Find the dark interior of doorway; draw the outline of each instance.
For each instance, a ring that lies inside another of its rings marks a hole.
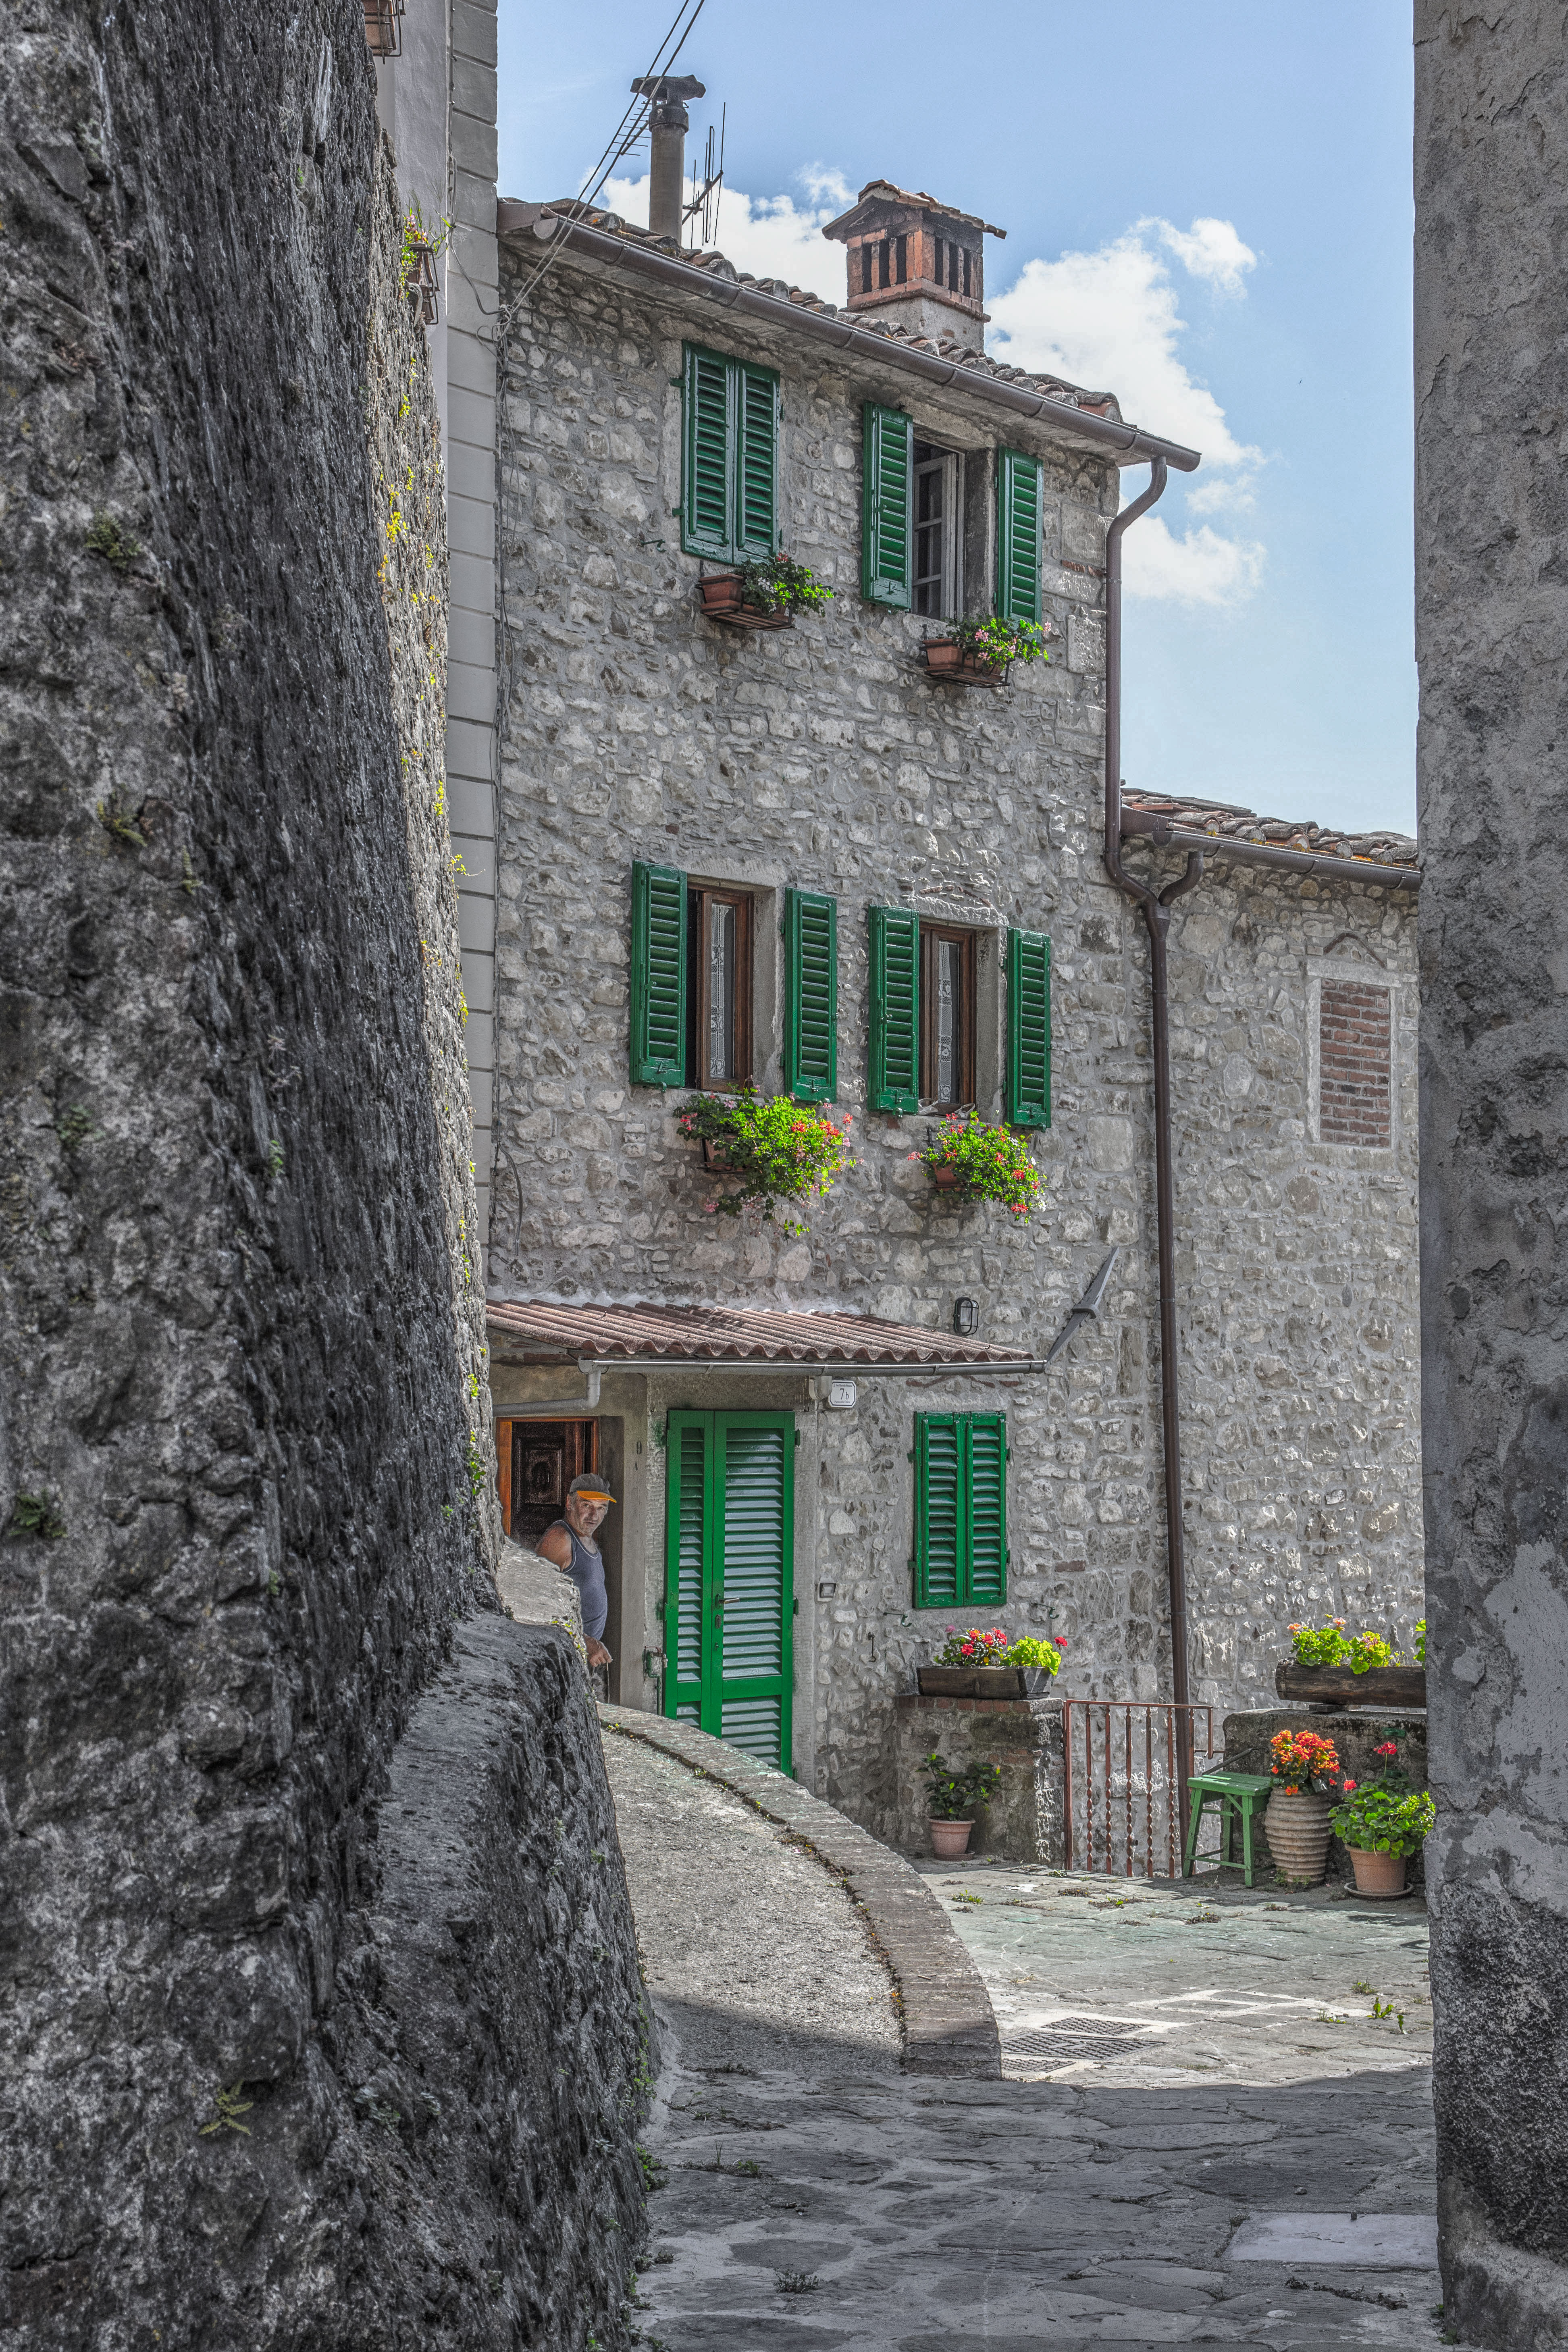
[[[565,1493],[575,1475],[591,1472],[601,1475],[616,1499],[596,1538],[604,1557],[609,1612],[604,1638],[614,1660],[608,1677],[609,1696],[615,1701],[640,1703],[640,1652],[629,1659],[624,1654],[621,1521],[624,1503],[623,1423],[618,1415],[575,1419],[497,1418],[498,1475],[503,1528],[514,1540],[533,1549],[551,1523],[563,1517]]]

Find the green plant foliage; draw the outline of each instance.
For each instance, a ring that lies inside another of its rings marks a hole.
[[[1042,1670],[1054,1675],[1059,1671],[1063,1653],[1068,1645],[1065,1637],[1054,1637],[1047,1641],[1029,1636],[1021,1636],[1015,1640],[1005,1652],[1003,1662],[1005,1665],[1025,1669]]]
[[[7,1530],[8,1534],[34,1536],[47,1541],[58,1540],[66,1536],[68,1528],[52,1497],[47,1494],[18,1493],[15,1498]]]
[[[769,556],[747,560],[741,571],[743,603],[764,611],[779,613],[820,610],[837,593],[816,578],[809,567],[795,562],[781,550]]]
[[[1352,1673],[1358,1675],[1392,1665],[1394,1662],[1394,1651],[1390,1643],[1381,1635],[1370,1630],[1363,1630],[1352,1639],[1348,1645],[1348,1659]]]
[[[1418,1664],[1424,1669],[1426,1663],[1426,1620],[1417,1621],[1414,1630],[1414,1651]]]
[[[1048,638],[1056,634],[1054,625],[1006,618],[994,614],[983,617],[964,617],[952,623],[949,633],[966,656],[987,662],[1004,670],[1014,662],[1049,661]]]
[[[1294,1662],[1304,1666],[1333,1666],[1348,1656],[1350,1645],[1344,1635],[1344,1620],[1332,1620],[1318,1629],[1302,1623],[1292,1624],[1287,1628],[1292,1638]]]
[[[98,1131],[93,1126],[91,1115],[84,1105],[79,1103],[67,1109],[56,1124],[56,1131],[63,1149],[72,1154],[98,1138]]]
[[[244,2101],[239,2096],[243,2084],[237,2080],[233,2085],[226,2088],[220,2086],[214,2098],[217,2113],[211,2120],[200,2127],[198,2136],[206,2137],[226,2128],[247,2137],[251,2136],[249,2127],[237,2119],[249,2111],[255,2103]]]
[[[707,1213],[738,1214],[752,1202],[758,1202],[763,1219],[773,1221],[778,1201],[802,1202],[826,1196],[839,1175],[855,1164],[844,1138],[851,1122],[847,1115],[836,1122],[825,1107],[800,1104],[786,1096],[764,1098],[748,1083],[733,1099],[710,1095],[693,1096],[678,1116],[683,1134],[721,1146],[724,1164],[739,1181],[734,1192],[712,1197],[703,1204]],[[778,1220],[785,1233],[797,1235],[809,1230],[802,1221],[786,1216]]]
[[[1401,1790],[1378,1783],[1350,1784],[1353,1792],[1332,1809],[1330,1817],[1333,1832],[1348,1848],[1401,1855],[1416,1853],[1435,1823],[1436,1807],[1428,1790]]]
[[[122,575],[142,551],[141,542],[130,532],[124,531],[106,509],[96,510],[91,526],[85,535],[83,543],[87,551],[105,560]]]
[[[955,1769],[933,1748],[918,1769],[927,1784],[929,1818],[939,1820],[964,1820],[972,1818],[975,1811],[986,1806],[1001,1784],[1001,1768],[994,1763],[978,1762]]]
[[[1037,1205],[1044,1180],[1031,1160],[1025,1140],[1009,1127],[990,1127],[973,1111],[944,1118],[936,1139],[925,1149],[907,1155],[930,1169],[957,1168],[961,1191],[969,1197],[994,1200],[1025,1221]]]
[[[141,849],[148,846],[148,836],[142,829],[142,811],[132,809],[119,791],[115,789],[106,800],[96,803],[96,813],[100,822],[111,836],[131,847]]]
[[[949,1627],[943,1646],[937,1654],[933,1663],[942,1667],[999,1667],[1005,1664],[1009,1637],[1004,1629],[957,1629]]]

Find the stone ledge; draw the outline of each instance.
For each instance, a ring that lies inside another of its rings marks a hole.
[[[895,1694],[893,1703],[895,1709],[910,1712],[951,1710],[1026,1717],[1042,1710],[1059,1710],[1064,1702],[1060,1699],[1000,1698],[978,1698],[910,1693]]]
[[[687,1724],[600,1703],[597,1713],[605,1729],[644,1741],[731,1790],[767,1818],[798,1835],[843,1881],[863,1913],[899,1989],[905,2041],[902,2063],[906,2072],[942,2076],[1001,2079],[998,2028],[980,1974],[923,1880],[904,1860],[832,1807],[731,1745]]]

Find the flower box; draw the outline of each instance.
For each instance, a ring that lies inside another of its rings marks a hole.
[[[994,1668],[921,1666],[917,1669],[920,1696],[1000,1699],[1014,1699],[1025,1696],[1026,1670],[1016,1668]],[[1041,1672],[1039,1679],[1047,1684],[1051,1678]]]
[[[1283,1699],[1334,1709],[1346,1707],[1426,1708],[1427,1680],[1423,1667],[1393,1666],[1373,1667],[1357,1675],[1348,1665],[1310,1666],[1286,1661],[1277,1664],[1275,1677],[1276,1693]]]
[[[963,1171],[956,1164],[940,1164],[931,1168],[931,1172],[935,1188],[946,1191],[957,1191],[963,1188]]]
[[[702,575],[697,584],[701,608],[706,617],[731,626],[752,630],[776,630],[792,628],[794,625],[790,613],[773,611],[744,602],[742,574],[738,572]]]
[[[997,687],[1005,680],[1006,662],[976,655],[953,639],[927,639],[921,648],[929,676],[942,682],[966,686]]]

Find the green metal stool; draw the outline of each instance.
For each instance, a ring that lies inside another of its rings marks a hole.
[[[1255,1815],[1261,1812],[1273,1784],[1272,1776],[1218,1770],[1193,1776],[1189,1781],[1191,1812],[1182,1875],[1192,1874],[1202,1817],[1207,1806],[1217,1804],[1221,1811],[1221,1864],[1230,1864],[1235,1827],[1239,1818],[1242,1833],[1245,1884],[1250,1888],[1254,1882],[1253,1831]]]

